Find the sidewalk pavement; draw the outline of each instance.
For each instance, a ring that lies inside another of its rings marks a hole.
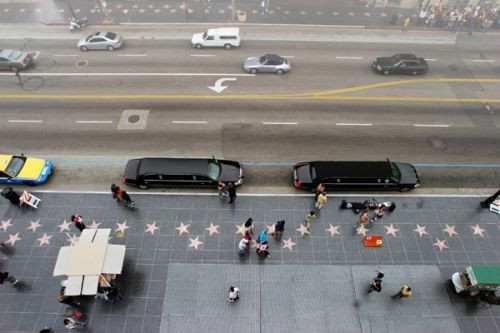
[[[9,285],[0,286],[0,332],[37,332],[46,325],[62,332],[62,314],[66,306],[56,302],[61,278],[52,278],[52,272],[59,249],[75,240],[80,233],[68,221],[71,215],[79,213],[88,227],[113,229],[110,243],[126,244],[127,248],[124,269],[118,280],[125,298],[120,303],[110,304],[91,298],[82,300],[90,319],[88,332],[167,332],[168,328],[177,327],[182,331],[196,332],[200,318],[193,317],[193,306],[200,307],[198,314],[205,316],[207,325],[202,332],[220,332],[223,317],[246,329],[257,326],[260,332],[301,329],[303,323],[314,324],[317,332],[326,332],[333,327],[348,332],[389,332],[407,322],[410,328],[420,324],[429,332],[456,332],[458,326],[463,333],[500,332],[500,306],[487,307],[455,295],[446,280],[454,273],[471,264],[498,265],[500,257],[500,216],[479,207],[480,197],[383,197],[396,203],[396,210],[376,221],[371,230],[355,233],[352,226],[359,217],[348,210],[339,210],[341,197],[330,197],[308,234],[301,226],[308,211],[314,207],[312,196],[238,196],[235,206],[224,203],[215,195],[187,195],[131,194],[138,207],[136,211],[128,210],[114,201],[109,194],[75,193],[34,193],[42,199],[38,209],[19,208],[2,199],[0,203],[0,239],[12,250],[1,252],[1,268],[25,282],[26,288],[18,290]],[[241,260],[236,252],[243,224],[249,216],[255,220],[255,235],[278,220],[287,220],[282,240],[269,238],[271,258],[259,259],[253,249]],[[363,294],[363,288],[370,282],[375,267],[386,271],[382,293]],[[414,287],[412,298],[398,301],[387,299],[405,282]],[[233,283],[241,289],[240,302],[230,305],[224,301],[226,290]],[[384,235],[384,247],[365,248],[362,241],[364,235]],[[342,320],[329,320],[337,310],[346,317]],[[370,197],[349,197],[353,201],[362,201]],[[219,278],[224,271],[226,280]]]

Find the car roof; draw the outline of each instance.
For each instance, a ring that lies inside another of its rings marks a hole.
[[[268,60],[275,61],[283,59],[283,58],[276,54],[265,54],[264,57],[266,57]]]
[[[391,166],[389,161],[315,161],[309,163],[315,167],[317,178],[332,177],[345,177],[368,178],[387,178],[392,176]]]
[[[227,27],[229,28],[218,28],[208,29],[207,33],[210,35],[214,34],[225,35],[239,35],[239,28],[231,28]]]
[[[403,60],[417,60],[417,57],[413,54],[403,53],[400,53],[396,54],[392,57],[396,57],[396,56]]]
[[[206,158],[143,158],[141,161],[138,172],[139,175],[154,173],[167,174],[206,174],[208,170],[207,166],[210,159]]]

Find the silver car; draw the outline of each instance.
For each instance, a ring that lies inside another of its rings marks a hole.
[[[244,63],[244,67],[245,71],[255,74],[261,72],[269,72],[274,73],[280,75],[290,71],[291,67],[287,59],[283,58],[278,55],[274,54],[266,54],[260,57],[251,57],[246,59]]]
[[[77,43],[77,47],[82,51],[93,50],[103,50],[114,51],[114,50],[122,47],[124,42],[122,37],[112,32],[95,32],[82,39]]]
[[[26,52],[15,50],[9,49],[0,50],[0,69],[5,69],[10,70],[16,72],[27,68],[33,64],[33,58],[31,54]]]

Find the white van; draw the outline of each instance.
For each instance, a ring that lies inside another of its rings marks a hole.
[[[203,33],[198,33],[193,35],[191,41],[193,47],[200,49],[203,47],[223,47],[226,49],[230,49],[233,47],[239,47],[240,45],[239,28],[219,28],[215,29],[209,29]]]

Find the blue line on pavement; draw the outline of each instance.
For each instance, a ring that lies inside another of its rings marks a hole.
[[[118,165],[125,165],[127,161],[126,159],[51,159],[54,163],[58,164],[91,165],[105,164]],[[455,168],[500,168],[500,164],[447,164],[425,163],[414,163],[413,165],[417,167],[432,167]],[[296,163],[292,162],[242,162],[242,166],[292,166]]]

